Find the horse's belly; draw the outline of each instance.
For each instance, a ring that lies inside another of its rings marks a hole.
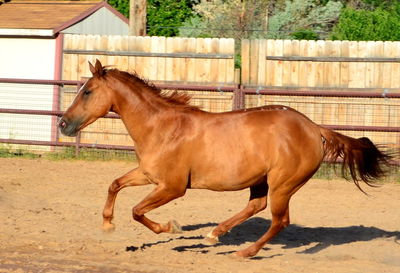
[[[191,178],[191,182],[190,187],[194,189],[207,189],[217,191],[232,191],[244,189],[249,187],[253,185],[261,179],[266,176],[267,171],[265,167],[260,164],[253,164],[246,169],[242,166],[238,166],[237,168],[232,168],[232,165],[227,164],[216,168],[210,166],[210,169],[206,171],[199,171],[193,170]]]
[[[192,181],[191,186],[191,188],[196,189],[206,189],[216,191],[235,191],[244,189],[256,184],[257,180],[258,182],[262,176],[257,176],[259,177],[254,177],[250,179],[242,180],[237,180],[227,177],[225,179],[222,177],[211,179],[202,180],[204,179],[198,179],[194,181]]]

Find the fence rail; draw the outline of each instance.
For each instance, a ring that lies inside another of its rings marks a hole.
[[[117,51],[95,50],[64,50],[63,53],[66,54],[92,55],[116,56],[144,57],[152,57],[175,58],[183,58],[216,59],[234,59],[234,54],[202,53],[156,53],[146,52],[124,51]]]
[[[400,58],[396,58],[374,57],[370,57],[366,58],[360,57],[314,57],[294,56],[266,56],[266,60],[279,61],[297,61],[320,62],[354,62],[371,63],[375,62],[380,63],[393,63],[400,62]]]
[[[377,92],[355,91],[348,91],[344,89],[338,91],[331,88],[329,89],[322,90],[322,88],[318,88],[317,90],[302,90],[286,89],[286,90],[270,88],[271,89],[257,88],[244,88],[243,92],[247,94],[258,94],[269,95],[292,96],[304,96],[327,97],[348,97],[371,98],[400,98],[400,93],[394,93],[383,90],[383,92]]]
[[[7,78],[0,78],[0,83],[7,83],[24,84],[28,84],[47,85],[56,85],[60,86],[65,85],[74,85],[78,86],[84,83],[82,81],[68,80],[51,80],[31,79],[25,79]]]

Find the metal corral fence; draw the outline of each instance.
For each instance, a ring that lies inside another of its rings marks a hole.
[[[220,87],[211,86],[159,84],[156,86],[166,91],[171,90],[177,90],[186,92],[192,95],[192,103],[207,111],[220,112],[271,104],[281,104],[297,109],[319,124],[354,137],[368,136],[376,143],[398,151],[400,146],[400,93],[370,91],[338,90],[269,89],[253,88],[242,86]],[[74,154],[78,154],[83,150],[97,150],[97,149],[128,152],[131,156],[134,150],[133,143],[117,114],[109,114],[86,128],[76,137],[67,137],[60,134],[57,127],[58,119],[69,105],[83,83],[82,81],[7,79],[0,79],[0,87],[4,90],[8,88],[14,95],[0,97],[0,145],[27,145],[25,149],[52,152],[67,149]],[[394,158],[397,163],[400,158]],[[399,169],[396,163],[394,168]]]

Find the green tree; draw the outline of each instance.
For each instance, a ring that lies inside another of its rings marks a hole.
[[[379,8],[377,7],[385,8],[389,8],[391,7],[399,1],[397,0],[362,0],[365,4],[369,5],[374,8]]]
[[[343,40],[349,40],[356,41],[369,40],[378,41],[376,40],[389,41],[400,40],[400,4],[396,2],[396,4],[387,9],[379,8],[371,11],[367,10],[356,10],[352,8],[345,8],[341,13],[338,24],[334,28],[332,34],[332,39]]]
[[[146,34],[156,36],[176,36],[178,33],[178,29],[184,21],[193,16],[192,6],[198,2],[198,0],[147,0],[147,26],[148,30]],[[107,2],[125,16],[129,19],[129,0],[107,0]]]
[[[268,0],[215,0],[213,1],[204,1],[194,6],[195,16],[185,21],[179,32],[179,36],[192,37],[226,37],[239,39],[250,38],[257,38],[263,35],[263,29],[265,32],[266,20],[268,13]]]
[[[269,38],[282,39],[310,39],[325,38],[317,33],[325,33],[331,30],[331,29],[338,19],[341,10],[343,6],[341,2],[337,1],[326,1],[325,5],[314,0],[295,0],[291,1],[287,0],[284,9],[275,13],[270,19],[268,25]]]
[[[330,31],[337,19],[343,6],[340,1],[326,0],[287,0],[283,3],[283,1],[271,0],[233,0],[229,1],[221,0],[215,0],[210,2],[202,2],[194,7],[197,16],[186,21],[180,31],[180,36],[199,37],[230,37],[238,39],[251,38],[274,38],[281,39],[285,38],[294,39],[315,39],[319,38],[318,32],[325,32]]]
[[[184,21],[193,16],[192,6],[193,1],[187,0],[148,0],[147,9],[147,17],[148,35],[159,36],[177,36],[179,31],[178,27],[181,27]]]
[[[107,0],[108,4],[109,4],[117,10],[126,17],[128,18],[129,16],[129,0]]]
[[[292,39],[299,40],[317,40],[320,38],[318,34],[312,30],[306,29],[298,29],[290,34],[290,36]]]

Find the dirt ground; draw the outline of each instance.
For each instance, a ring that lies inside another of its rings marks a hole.
[[[352,183],[342,180],[312,180],[295,195],[291,202],[291,225],[266,246],[253,259],[237,260],[230,258],[232,252],[243,248],[261,236],[270,224],[270,213],[268,209],[239,226],[220,239],[220,243],[214,246],[205,245],[204,237],[217,223],[229,217],[243,208],[247,202],[248,191],[218,193],[204,190],[189,190],[185,196],[149,213],[149,217],[162,223],[175,218],[185,231],[180,234],[155,234],[131,219],[131,208],[151,190],[152,186],[122,189],[117,199],[115,218],[116,230],[111,234],[103,234],[100,228],[102,220],[101,214],[109,184],[116,178],[133,168],[134,163],[120,162],[50,161],[43,159],[15,159],[0,158],[0,215],[3,222],[0,226],[0,272],[132,272],[145,273],[168,272],[333,272],[400,272],[400,183],[387,183],[377,188],[366,188],[370,196],[363,195]]]

